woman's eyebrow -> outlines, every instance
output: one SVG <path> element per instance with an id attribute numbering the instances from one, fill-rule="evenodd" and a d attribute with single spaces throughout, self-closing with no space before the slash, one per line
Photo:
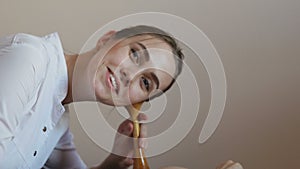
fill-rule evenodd
<path id="1" fill-rule="evenodd" d="M 143 44 L 139 42 L 136 43 L 143 49 L 142 52 L 144 56 L 145 60 L 145 61 L 149 61 L 150 55 L 149 57 L 149 53 L 147 49 L 144 44 Z"/>

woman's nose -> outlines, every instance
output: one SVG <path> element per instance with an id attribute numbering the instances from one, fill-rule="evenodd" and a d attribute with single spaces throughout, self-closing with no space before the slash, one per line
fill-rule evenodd
<path id="1" fill-rule="evenodd" d="M 120 68 L 119 70 L 121 83 L 123 83 L 125 87 L 128 87 L 133 79 L 138 75 L 141 70 L 142 69 L 138 66 L 130 62 L 129 63 L 125 63 L 121 65 L 120 64 Z"/>
<path id="2" fill-rule="evenodd" d="M 120 79 L 124 86 L 127 87 L 128 87 L 131 79 L 129 78 L 131 78 L 129 72 L 129 70 L 127 69 L 122 68 L 124 69 L 120 69 Z"/>

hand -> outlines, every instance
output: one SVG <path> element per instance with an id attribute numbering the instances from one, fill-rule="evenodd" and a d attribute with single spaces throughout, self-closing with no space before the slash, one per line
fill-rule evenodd
<path id="1" fill-rule="evenodd" d="M 128 119 L 123 122 L 120 125 L 118 129 L 118 133 L 116 134 L 113 147 L 112 152 L 107 158 L 99 167 L 99 168 L 104 169 L 108 168 L 117 169 L 125 169 L 131 166 L 134 162 L 132 158 L 133 156 L 133 137 L 132 139 L 133 131 L 133 122 Z M 146 148 L 146 143 L 145 138 L 147 134 L 145 125 L 141 124 L 140 131 L 139 146 L 142 148 Z M 147 120 L 147 116 L 145 114 L 141 113 L 137 116 L 139 121 Z"/>
<path id="2" fill-rule="evenodd" d="M 239 163 L 231 161 L 233 160 L 229 160 L 227 161 L 216 168 L 217 169 L 243 169 L 242 165 Z"/>

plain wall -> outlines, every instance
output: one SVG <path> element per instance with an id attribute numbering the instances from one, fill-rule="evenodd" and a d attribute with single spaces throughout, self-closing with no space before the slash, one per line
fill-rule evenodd
<path id="1" fill-rule="evenodd" d="M 59 32 L 65 51 L 77 53 L 91 34 L 107 23 L 119 17 L 137 12 L 153 11 L 170 13 L 185 18 L 201 29 L 210 39 L 215 46 L 224 65 L 227 81 L 227 101 L 222 121 L 213 136 L 204 144 L 199 144 L 198 139 L 210 102 L 210 88 L 207 75 L 203 67 L 199 67 L 199 73 L 197 77 L 200 82 L 201 106 L 196 123 L 185 139 L 173 149 L 156 157 L 149 158 L 149 162 L 152 168 L 168 165 L 177 165 L 192 168 L 211 169 L 229 158 L 241 162 L 247 169 L 266 169 L 299 168 L 300 140 L 300 65 L 300 1 L 287 0 L 283 1 L 276 0 L 252 1 L 218 1 L 212 0 L 198 1 L 194 0 L 186 1 L 175 0 L 153 1 L 134 0 L 118 1 L 114 0 L 108 1 L 78 1 L 64 0 L 40 1 L 29 0 L 25 1 L 9 0 L 2 0 L 0 4 L 0 36 L 20 32 L 24 32 L 42 36 L 52 32 Z M 79 153 L 88 165 L 96 164 L 102 161 L 108 154 L 90 140 L 80 126 L 74 112 L 71 116 L 71 126 Z M 160 125 L 153 125 L 149 124 L 148 129 L 150 134 L 160 129 Z M 164 125 L 164 120 L 173 119 L 177 115 L 170 113 L 158 123 Z M 86 112 L 93 111 L 86 102 Z M 171 107 L 167 112 L 172 112 Z M 114 115 L 108 117 L 114 119 Z"/>

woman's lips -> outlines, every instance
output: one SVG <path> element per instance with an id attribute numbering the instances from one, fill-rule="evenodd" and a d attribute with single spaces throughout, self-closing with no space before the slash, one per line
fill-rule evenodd
<path id="1" fill-rule="evenodd" d="M 115 91 L 117 95 L 119 91 L 119 84 L 114 74 L 110 68 L 108 66 L 107 69 L 108 70 L 106 74 L 106 82 L 109 88 Z"/>

